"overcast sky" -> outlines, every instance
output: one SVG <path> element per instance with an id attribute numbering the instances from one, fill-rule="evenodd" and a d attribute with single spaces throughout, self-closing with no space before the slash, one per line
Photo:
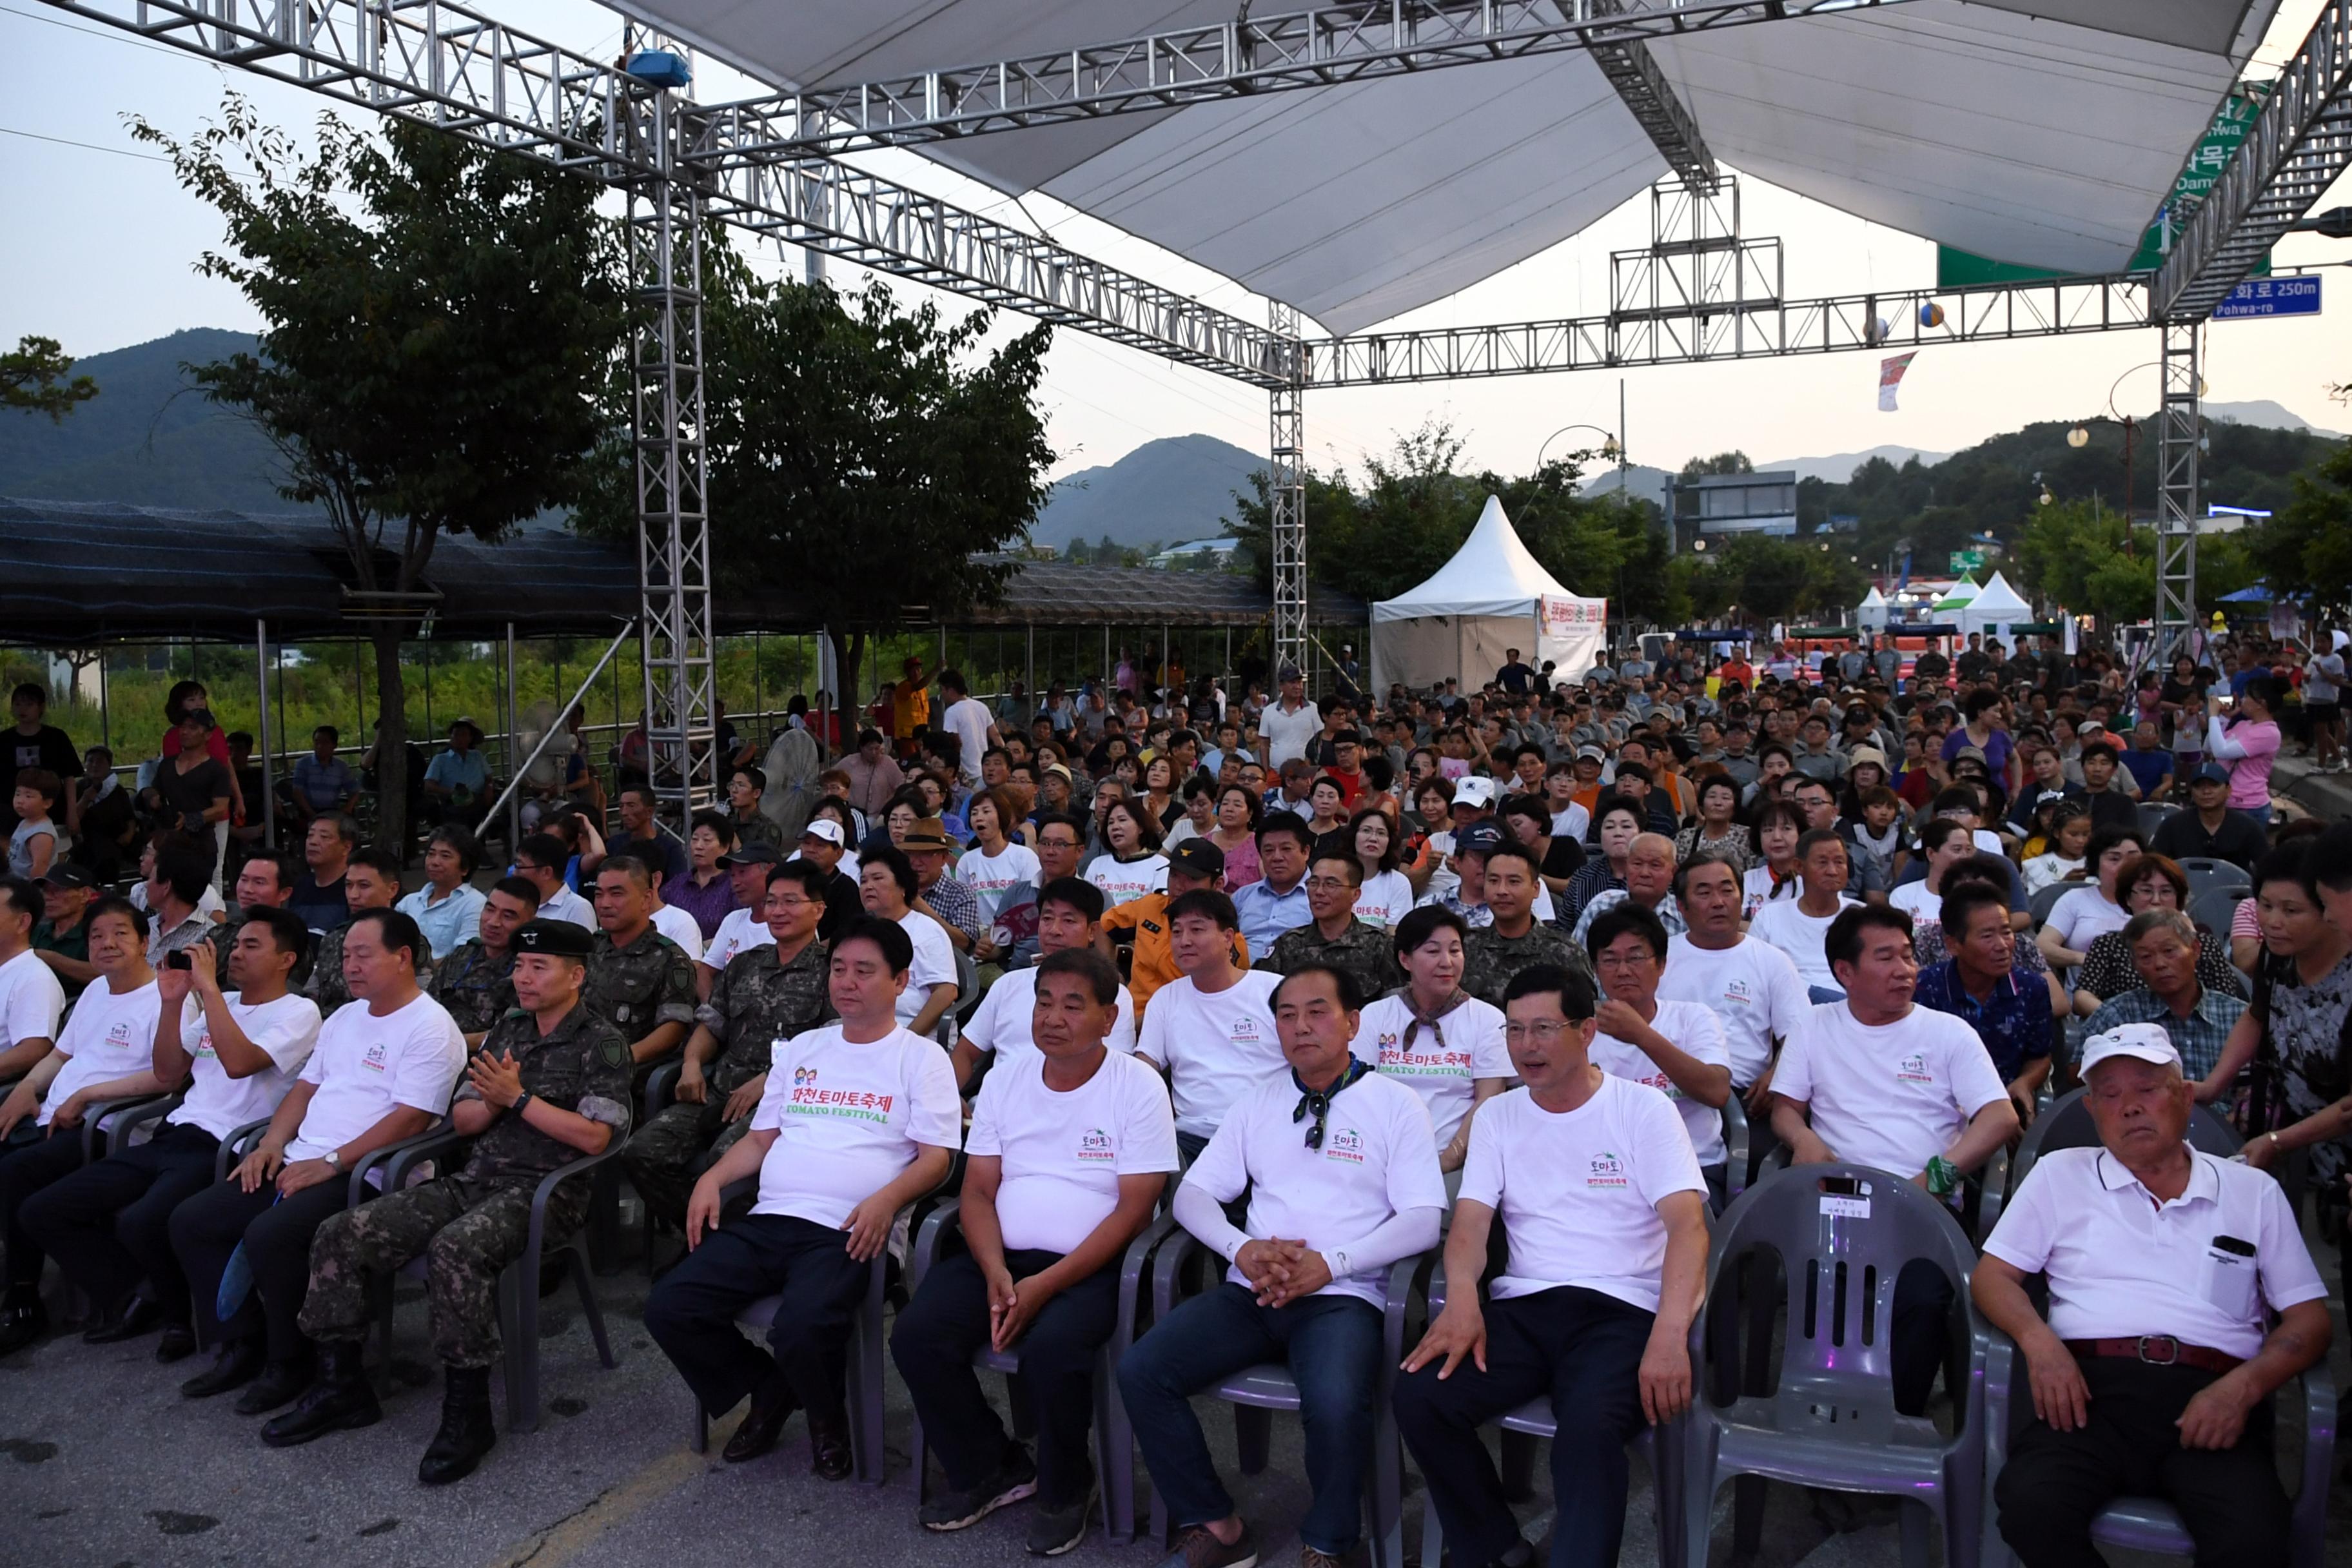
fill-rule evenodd
<path id="1" fill-rule="evenodd" d="M 0 340 L 42 332 L 80 355 L 141 342 L 186 326 L 253 328 L 257 318 L 232 288 L 194 277 L 191 264 L 220 237 L 216 218 L 128 134 L 124 118 L 135 111 L 178 133 L 197 128 L 235 85 L 277 123 L 302 132 L 326 106 L 324 100 L 142 41 L 27 0 L 0 0 L 0 48 L 9 89 L 0 102 L 0 160 L 16 241 L 0 250 Z M 1690 456 L 1738 447 L 1759 460 L 1851 451 L 1886 443 L 1949 451 L 2033 419 L 2076 417 L 2103 410 L 2113 386 L 2119 409 L 2145 413 L 2155 402 L 2156 333 L 2149 330 L 2045 342 L 1927 348 L 1911 369 L 1897 414 L 1875 411 L 1876 356 L 1859 354 L 1637 371 L 1624 377 L 1627 443 L 1634 461 L 1673 468 Z M 1432 416 L 1449 420 L 1468 439 L 1468 463 L 1526 470 L 1549 435 L 1575 422 L 1618 427 L 1619 377 L 1592 374 L 1312 394 L 1306 415 L 1310 462 L 1354 467 Z M 1065 331 L 1054 349 L 1045 386 L 1060 472 L 1109 462 L 1149 439 L 1202 430 L 1261 453 L 1267 443 L 1265 395 L 1237 384 Z M 2352 379 L 2352 272 L 2330 272 L 2328 313 L 2319 321 L 2221 323 L 2208 333 L 2208 397 L 2216 401 L 2274 400 L 2323 427 L 2352 428 L 2352 410 L 2328 401 L 2329 385 Z M 1932 284 L 1933 246 L 1751 180 L 1743 183 L 1747 232 L 1781 237 L 1791 298 Z M 1474 324 L 1600 312 L 1606 308 L 1609 253 L 1647 240 L 1644 197 L 1571 241 L 1404 320 L 1414 326 Z M 874 166 L 1024 226 L 1042 220 L 1060 241 L 1255 320 L 1263 300 L 1042 197 L 1014 202 L 897 153 Z M 618 45 L 618 16 L 578 0 L 490 0 L 499 17 L 600 56 Z M 2322 0 L 2286 0 L 2256 62 L 2275 67 L 2299 45 Z M 2352 261 L 2352 244 L 2295 235 L 2278 247 L 2280 262 Z M 706 62 L 697 89 L 711 101 L 750 93 L 755 87 Z M 2340 182 L 2321 206 L 2352 201 L 2352 182 Z M 799 253 L 770 250 L 772 264 L 799 266 Z"/>

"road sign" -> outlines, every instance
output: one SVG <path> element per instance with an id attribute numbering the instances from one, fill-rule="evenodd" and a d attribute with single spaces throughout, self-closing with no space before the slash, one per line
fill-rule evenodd
<path id="1" fill-rule="evenodd" d="M 1955 573 L 1972 572 L 1981 568 L 1987 557 L 1982 550 L 1956 551 L 1949 553 L 1949 569 Z"/>
<path id="2" fill-rule="evenodd" d="M 2225 320 L 2315 315 L 2322 311 L 2322 278 L 2316 275 L 2263 279 L 2251 279 L 2239 284 L 2213 311 L 2214 320 Z"/>

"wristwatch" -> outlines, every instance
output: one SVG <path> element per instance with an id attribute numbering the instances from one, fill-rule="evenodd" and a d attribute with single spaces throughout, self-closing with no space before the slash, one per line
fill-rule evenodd
<path id="1" fill-rule="evenodd" d="M 332 1171 L 341 1173 L 343 1169 L 340 1148 L 330 1150 L 323 1159 Z"/>
<path id="2" fill-rule="evenodd" d="M 520 1117 L 526 1106 L 533 1097 L 530 1090 L 522 1090 L 509 1108 L 509 1112 Z"/>

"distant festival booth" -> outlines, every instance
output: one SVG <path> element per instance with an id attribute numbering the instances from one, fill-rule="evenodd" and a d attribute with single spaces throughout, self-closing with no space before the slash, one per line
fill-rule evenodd
<path id="1" fill-rule="evenodd" d="M 1607 600 L 1572 595 L 1542 567 L 1527 549 L 1495 497 L 1490 496 L 1475 528 L 1453 558 L 1432 577 L 1398 597 L 1375 603 L 1371 610 L 1371 689 L 1377 694 L 1394 682 L 1423 689 L 1458 676 L 1466 687 L 1475 687 L 1507 661 L 1507 651 L 1516 647 L 1536 667 L 1551 660 L 1563 679 L 1580 676 L 1602 659 L 1606 644 Z"/>

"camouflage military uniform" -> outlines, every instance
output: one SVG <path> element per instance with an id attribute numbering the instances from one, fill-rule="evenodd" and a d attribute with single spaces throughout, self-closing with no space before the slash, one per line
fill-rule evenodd
<path id="1" fill-rule="evenodd" d="M 1395 953 L 1392 932 L 1359 919 L 1351 919 L 1350 925 L 1337 941 L 1326 941 L 1315 922 L 1283 932 L 1256 967 L 1285 975 L 1309 963 L 1322 963 L 1349 973 L 1355 981 L 1365 1002 L 1379 998 L 1404 982 Z"/>
<path id="2" fill-rule="evenodd" d="M 751 818 L 730 816 L 740 846 L 748 846 L 758 841 L 782 847 L 780 834 L 776 825 L 763 815 L 756 814 Z"/>
<path id="3" fill-rule="evenodd" d="M 1470 994 L 1500 1008 L 1503 1005 L 1504 991 L 1512 976 L 1537 964 L 1555 964 L 1591 979 L 1590 961 L 1566 932 L 1538 921 L 1523 936 L 1508 939 L 1491 927 L 1471 931 L 1465 944 L 1465 962 L 1460 987 Z"/>
<path id="4" fill-rule="evenodd" d="M 342 974 L 342 953 L 349 923 L 316 938 L 309 980 L 299 987 L 301 993 L 317 1004 L 324 1018 L 352 1000 Z M 430 992 L 434 974 L 427 952 L 420 947 L 415 978 L 421 989 Z"/>
<path id="5" fill-rule="evenodd" d="M 469 1037 L 488 1032 L 516 1003 L 512 982 L 516 956 L 511 946 L 503 955 L 493 957 L 478 936 L 457 947 L 436 966 L 430 994 L 450 1013 L 462 1033 Z"/>
<path id="6" fill-rule="evenodd" d="M 371 1279 L 385 1278 L 419 1255 L 427 1258 L 433 1342 L 439 1360 L 453 1367 L 488 1367 L 499 1357 L 498 1279 L 526 1248 L 532 1196 L 541 1177 L 580 1157 L 578 1150 L 504 1112 L 474 1141 L 465 1164 L 455 1173 L 334 1215 L 311 1242 L 310 1285 L 299 1320 L 304 1332 L 320 1341 L 363 1340 L 373 1319 Z M 518 1009 L 494 1026 L 484 1050 L 515 1055 L 525 1090 L 551 1105 L 606 1124 L 618 1138 L 628 1131 L 629 1045 L 617 1029 L 577 1005 L 543 1037 L 533 1016 Z M 593 1182 L 584 1176 L 560 1184 L 548 1201 L 543 1245 L 555 1246 L 578 1227 L 589 1205 Z M 457 1100 L 478 1099 L 469 1082 L 457 1090 Z"/>
<path id="7" fill-rule="evenodd" d="M 609 931 L 599 930 L 594 935 L 582 996 L 583 1005 L 618 1029 L 625 1040 L 634 1044 L 662 1026 L 676 1023 L 692 1026 L 698 994 L 692 963 L 683 950 L 649 925 L 626 947 L 616 947 Z M 639 1063 L 632 1086 L 632 1097 L 640 1096 L 654 1062 Z"/>
<path id="8" fill-rule="evenodd" d="M 697 1163 L 702 1154 L 722 1154 L 751 1125 L 748 1116 L 725 1123 L 723 1110 L 732 1093 L 767 1072 L 774 1046 L 817 1025 L 828 1013 L 826 945 L 812 940 L 790 963 L 779 963 L 777 948 L 767 944 L 739 953 L 715 981 L 709 1000 L 697 1011 L 697 1021 L 717 1036 L 721 1053 L 705 1068 L 708 1091 L 702 1103 L 681 1101 L 668 1105 L 644 1124 L 619 1158 L 653 1216 L 682 1229 Z"/>

